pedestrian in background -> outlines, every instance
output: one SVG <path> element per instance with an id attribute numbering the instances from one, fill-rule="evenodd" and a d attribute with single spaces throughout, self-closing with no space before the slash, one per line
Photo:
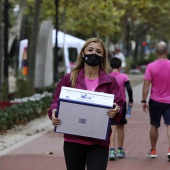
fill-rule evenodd
<path id="1" fill-rule="evenodd" d="M 121 158 L 125 157 L 125 153 L 123 149 L 124 139 L 125 138 L 124 125 L 127 124 L 126 113 L 127 113 L 127 109 L 125 88 L 126 88 L 128 96 L 129 101 L 128 102 L 128 107 L 132 107 L 133 105 L 133 93 L 129 79 L 127 75 L 127 74 L 122 73 L 120 72 L 121 68 L 121 60 L 118 58 L 115 57 L 110 60 L 110 65 L 112 69 L 111 73 L 109 74 L 114 77 L 115 77 L 120 87 L 124 100 L 124 102 L 122 110 L 122 114 L 120 122 L 118 124 L 114 122 L 113 122 L 111 127 L 112 131 L 112 133 L 110 139 L 110 150 L 109 159 L 111 160 L 115 160 L 117 156 L 117 158 Z M 116 133 L 117 131 L 117 135 L 118 145 L 117 153 L 116 155 L 115 147 L 116 137 Z"/>
<path id="2" fill-rule="evenodd" d="M 170 71 L 170 62 L 167 58 L 168 48 L 167 44 L 165 42 L 161 41 L 156 46 L 156 53 L 158 57 L 159 58 L 155 61 L 147 65 L 144 77 L 144 79 L 142 97 L 143 111 L 145 112 L 149 110 L 151 128 L 150 126 L 150 139 L 151 149 L 147 155 L 148 157 L 152 158 L 156 158 L 157 156 L 156 150 L 156 146 L 158 138 L 158 129 L 160 126 L 161 118 L 163 115 L 165 126 L 166 124 L 168 141 L 169 146 L 167 155 L 170 161 L 170 79 L 169 75 Z M 149 106 L 147 102 L 147 97 L 150 90 L 149 104 Z"/>
<path id="3" fill-rule="evenodd" d="M 75 88 L 94 91 L 108 93 L 115 95 L 114 102 L 114 109 L 109 109 L 106 114 L 112 119 L 116 122 L 119 122 L 121 117 L 121 110 L 124 101 L 121 93 L 120 88 L 115 78 L 107 74 L 108 68 L 108 57 L 106 49 L 102 40 L 96 38 L 92 38 L 87 40 L 81 50 L 76 62 L 76 67 L 69 73 L 63 77 L 57 86 L 54 95 L 50 108 L 48 113 L 53 125 L 58 127 L 62 122 L 55 116 L 57 111 L 59 97 L 62 85 L 63 86 L 71 87 Z M 85 170 L 85 165 L 87 168 L 87 170 L 106 170 L 108 161 L 109 149 L 110 140 L 103 140 L 73 135 L 68 134 L 64 134 L 64 153 L 66 164 L 67 170 Z M 109 136 L 111 133 L 111 126 L 110 131 Z"/>
<path id="4" fill-rule="evenodd" d="M 126 62 L 124 54 L 121 52 L 119 48 L 116 48 L 115 50 L 114 57 L 119 58 L 121 61 L 121 70 L 119 71 L 124 72 L 126 67 Z"/>

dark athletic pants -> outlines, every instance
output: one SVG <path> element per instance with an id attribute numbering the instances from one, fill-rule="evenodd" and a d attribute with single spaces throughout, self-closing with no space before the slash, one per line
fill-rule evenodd
<path id="1" fill-rule="evenodd" d="M 87 170 L 106 170 L 108 161 L 108 152 L 109 148 L 108 146 L 90 145 L 85 145 L 76 143 L 68 142 L 65 141 L 64 144 L 64 152 L 66 164 L 67 170 L 85 170 L 85 166 L 87 166 Z"/>

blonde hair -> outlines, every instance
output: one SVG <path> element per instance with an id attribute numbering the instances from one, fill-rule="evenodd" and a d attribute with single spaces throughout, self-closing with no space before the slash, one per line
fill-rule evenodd
<path id="1" fill-rule="evenodd" d="M 74 87 L 75 87 L 77 77 L 80 70 L 84 67 L 84 63 L 83 54 L 84 50 L 89 44 L 93 42 L 98 43 L 101 45 L 104 51 L 103 58 L 102 56 L 102 61 L 100 65 L 100 68 L 107 73 L 108 73 L 108 57 L 106 48 L 103 41 L 101 39 L 97 38 L 91 38 L 87 40 L 83 46 L 79 54 L 77 59 L 75 68 L 72 70 L 71 75 L 71 86 Z"/>

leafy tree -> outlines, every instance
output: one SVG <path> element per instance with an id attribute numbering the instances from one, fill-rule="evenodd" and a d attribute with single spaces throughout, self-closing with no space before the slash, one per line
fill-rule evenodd
<path id="1" fill-rule="evenodd" d="M 169 31 L 169 24 L 170 19 L 169 15 L 170 7 L 170 1 L 164 0 L 123 0 L 88 0 L 84 1 L 80 0 L 59 0 L 59 30 L 66 32 L 73 35 L 81 38 L 86 39 L 93 36 L 97 36 L 103 39 L 107 39 L 115 43 L 120 43 L 127 44 L 127 37 L 129 33 L 130 38 L 130 39 L 135 40 L 139 46 L 147 33 L 151 33 L 153 40 L 161 39 L 168 40 L 170 36 Z M 30 33 L 33 25 L 36 20 L 34 18 L 32 14 L 36 11 L 35 0 L 25 0 L 24 13 L 24 17 L 22 20 L 21 39 L 26 38 L 30 38 Z M 55 26 L 55 0 L 50 1 L 48 0 L 43 0 L 41 6 L 41 10 L 39 16 L 38 23 L 46 19 L 51 19 Z M 10 14 L 10 18 L 11 28 L 16 23 L 14 18 L 12 9 L 16 4 L 20 4 L 23 0 L 9 0 L 11 5 Z M 128 32 L 127 25 L 129 24 L 130 28 L 130 32 Z M 129 23 L 127 22 L 130 17 L 131 22 Z M 138 49 L 136 49 L 136 56 L 137 54 Z"/>

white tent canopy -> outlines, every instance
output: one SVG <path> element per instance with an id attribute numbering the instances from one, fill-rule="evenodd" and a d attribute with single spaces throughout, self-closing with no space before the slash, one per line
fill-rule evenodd
<path id="1" fill-rule="evenodd" d="M 58 38 L 57 36 L 58 43 L 58 47 L 60 48 L 64 48 L 66 60 L 67 62 L 69 61 L 68 56 L 68 51 L 67 49 L 71 47 L 73 48 L 77 48 L 78 53 L 79 53 L 81 49 L 85 42 L 85 41 L 76 37 L 72 36 L 68 34 L 66 34 L 60 31 L 58 31 Z M 22 55 L 24 51 L 24 48 L 28 47 L 28 40 L 26 39 L 20 41 L 19 52 L 19 68 L 23 67 L 22 66 Z M 52 31 L 52 43 L 53 47 L 55 46 L 56 36 L 56 31 L 54 28 Z M 69 72 L 68 70 L 67 72 Z"/>
<path id="2" fill-rule="evenodd" d="M 63 47 L 64 47 L 65 42 L 67 45 L 67 47 L 71 47 L 76 48 L 78 49 L 78 53 L 79 52 L 81 48 L 85 42 L 85 41 L 76 37 L 72 36 L 68 34 L 64 34 L 63 32 L 59 31 L 58 32 L 58 38 L 57 36 L 58 40 L 58 47 L 62 48 Z M 55 28 L 52 32 L 52 42 L 54 48 L 56 37 L 56 31 Z"/>

